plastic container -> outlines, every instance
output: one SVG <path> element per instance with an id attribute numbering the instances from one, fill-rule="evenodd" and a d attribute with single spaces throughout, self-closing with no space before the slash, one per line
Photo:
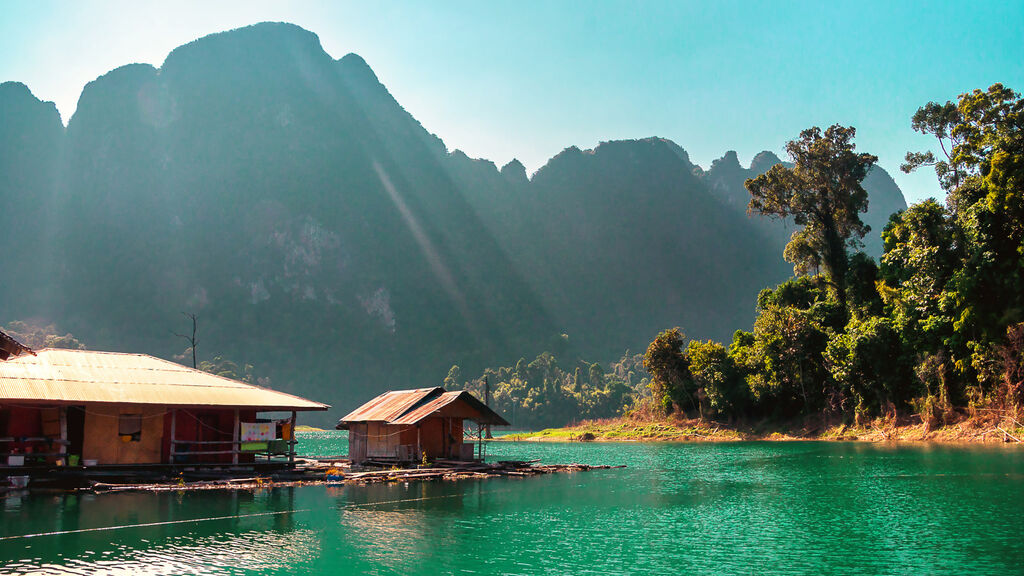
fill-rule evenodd
<path id="1" fill-rule="evenodd" d="M 68 466 L 79 466 L 80 462 L 80 455 L 74 454 L 67 457 Z"/>
<path id="2" fill-rule="evenodd" d="M 29 483 L 30 477 L 25 475 L 19 476 L 10 476 L 9 479 L 12 486 L 17 489 L 23 489 L 27 487 Z"/>
<path id="3" fill-rule="evenodd" d="M 23 466 L 25 461 L 24 455 L 8 455 L 7 458 L 7 466 Z"/>
<path id="4" fill-rule="evenodd" d="M 98 460 L 94 459 L 83 459 L 82 461 L 82 465 L 88 467 L 95 466 L 98 464 Z"/>

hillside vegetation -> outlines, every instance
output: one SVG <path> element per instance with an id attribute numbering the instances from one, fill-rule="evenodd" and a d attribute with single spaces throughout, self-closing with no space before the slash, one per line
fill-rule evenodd
<path id="1" fill-rule="evenodd" d="M 353 53 L 336 60 L 324 51 L 316 35 L 292 25 L 267 23 L 204 37 L 172 51 L 160 67 L 131 63 L 88 83 L 65 129 L 53 103 L 41 102 L 21 83 L 0 84 L 0 243 L 0 325 L 23 321 L 72 333 L 94 349 L 143 352 L 173 359 L 185 346 L 174 334 L 190 327 L 182 312 L 199 318 L 198 359 L 230 358 L 240 366 L 253 365 L 273 386 L 328 402 L 344 411 L 387 389 L 436 385 L 454 363 L 473 374 L 548 351 L 567 362 L 580 356 L 607 363 L 628 348 L 640 350 L 661 327 L 680 324 L 697 337 L 723 339 L 754 321 L 753 295 L 790 274 L 780 253 L 796 223 L 747 216 L 742 183 L 780 162 L 766 151 L 744 169 L 730 152 L 706 170 L 691 163 L 681 146 L 661 138 L 601 143 L 590 151 L 571 146 L 530 176 L 517 160 L 501 168 L 450 149 L 399 105 L 363 59 Z M 872 208 L 866 215 L 869 253 L 880 256 L 880 232 L 890 213 L 906 206 L 898 189 L 883 169 L 872 167 L 866 181 Z"/>

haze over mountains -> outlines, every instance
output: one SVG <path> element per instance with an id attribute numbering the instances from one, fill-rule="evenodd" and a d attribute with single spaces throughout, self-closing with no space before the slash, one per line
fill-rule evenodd
<path id="1" fill-rule="evenodd" d="M 265 23 L 203 38 L 174 50 L 159 69 L 138 63 L 118 68 L 87 85 L 65 130 L 52 103 L 39 102 L 23 84 L 0 84 L 0 271 L 0 325 L 16 319 L 55 323 L 95 349 L 139 351 L 170 358 L 185 346 L 173 333 L 190 329 L 181 311 L 199 316 L 199 355 L 253 364 L 276 388 L 298 392 L 346 409 L 387 388 L 437 385 L 454 362 L 466 373 L 547 350 L 606 362 L 629 348 L 639 352 L 660 329 L 679 324 L 693 337 L 724 339 L 752 323 L 756 292 L 791 275 L 780 254 L 792 228 L 745 214 L 747 195 L 742 182 L 780 161 L 769 152 L 760 153 L 746 169 L 731 151 L 706 170 L 692 164 L 681 146 L 660 138 L 602 143 L 591 151 L 568 147 L 530 177 L 516 160 L 502 167 L 449 150 L 396 102 L 362 59 L 352 53 L 336 61 L 323 50 L 316 35 L 292 25 Z M 868 252 L 880 254 L 879 234 L 890 213 L 907 205 L 885 170 L 875 168 L 865 184 L 870 193 Z"/>

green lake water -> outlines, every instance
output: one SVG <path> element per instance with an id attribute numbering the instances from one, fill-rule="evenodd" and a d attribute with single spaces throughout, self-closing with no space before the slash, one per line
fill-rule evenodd
<path id="1" fill-rule="evenodd" d="M 661 444 L 491 443 L 489 459 L 540 459 L 550 463 L 627 464 L 628 468 L 522 478 L 380 485 L 267 489 L 256 492 L 224 492 L 11 495 L 0 500 L 0 574 L 599 574 L 950 574 L 993 575 L 1024 574 L 1024 449 L 1010 446 L 885 446 L 870 443 L 791 443 Z M 337 432 L 302 434 L 300 452 L 311 455 L 344 454 L 344 438 Z"/>

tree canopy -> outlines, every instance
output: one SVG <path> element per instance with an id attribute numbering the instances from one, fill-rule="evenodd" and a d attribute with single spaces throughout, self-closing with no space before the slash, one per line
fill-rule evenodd
<path id="1" fill-rule="evenodd" d="M 748 211 L 780 218 L 791 217 L 800 228 L 794 232 L 784 254 L 785 259 L 794 264 L 794 272 L 799 275 L 821 270 L 838 300 L 845 305 L 846 276 L 848 265 L 848 248 L 856 248 L 870 228 L 860 220 L 860 214 L 867 211 L 867 193 L 861 183 L 878 157 L 864 153 L 856 153 L 854 144 L 855 128 L 833 125 L 823 132 L 817 126 L 804 130 L 797 139 L 787 143 L 786 150 L 793 162 L 792 168 L 779 163 L 760 176 L 746 180 L 745 185 L 751 194 Z"/>
<path id="2" fill-rule="evenodd" d="M 1024 148 L 1024 102 L 1017 93 L 999 84 L 961 95 L 956 102 L 926 103 L 912 118 L 913 129 L 936 137 L 941 157 L 932 152 L 908 152 L 904 171 L 932 165 L 947 202 L 928 199 L 892 215 L 882 234 L 885 250 L 878 264 L 862 252 L 851 253 L 868 230 L 859 217 L 868 203 L 861 182 L 876 157 L 853 151 L 854 128 L 807 129 L 786 146 L 794 165 L 778 166 L 745 183 L 751 194 L 749 211 L 781 218 L 791 217 L 799 227 L 784 251 L 797 277 L 759 293 L 753 332 L 738 331 L 728 349 L 717 343 L 691 342 L 684 352 L 681 329 L 664 331 L 652 342 L 644 361 L 652 375 L 653 399 L 686 410 L 685 399 L 700 399 L 700 414 L 763 418 L 826 417 L 863 423 L 866 418 L 916 413 L 924 424 L 951 423 L 965 413 L 1007 415 L 1016 422 L 1024 406 Z"/>

